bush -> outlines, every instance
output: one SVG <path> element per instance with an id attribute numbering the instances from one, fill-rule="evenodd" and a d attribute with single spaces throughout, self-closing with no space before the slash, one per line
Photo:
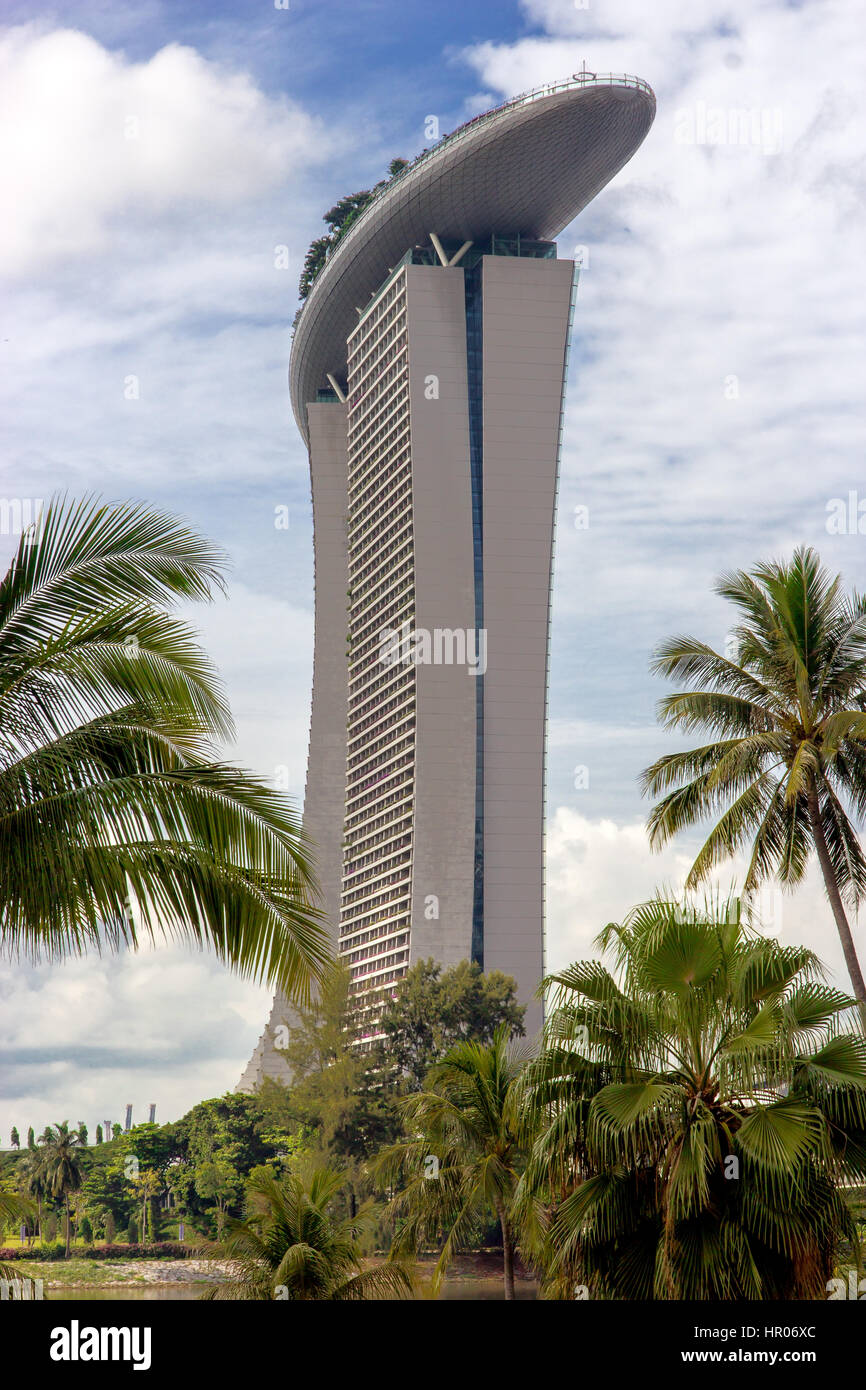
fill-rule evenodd
<path id="1" fill-rule="evenodd" d="M 127 1240 L 129 1244 L 134 1245 L 138 1243 L 139 1237 L 138 1226 L 135 1218 L 131 1218 L 127 1230 Z"/>
<path id="2" fill-rule="evenodd" d="M 72 1257 L 78 1259 L 98 1259 L 111 1258 L 144 1259 L 181 1258 L 192 1256 L 196 1252 L 187 1245 L 174 1242 L 160 1242 L 149 1244 L 114 1244 L 102 1246 L 89 1246 L 82 1249 L 73 1249 Z M 31 1249 L 16 1247 L 0 1249 L 0 1264 L 17 1260 L 35 1260 L 50 1261 L 63 1259 L 65 1254 L 65 1244 L 35 1246 Z"/>
<path id="3" fill-rule="evenodd" d="M 81 1221 L 79 1228 L 79 1234 L 81 1238 L 86 1244 L 93 1244 L 93 1231 L 91 1223 L 88 1217 L 84 1216 Z"/>
<path id="4" fill-rule="evenodd" d="M 0 1250 L 0 1264 L 16 1260 L 52 1260 L 65 1258 L 65 1243 L 59 1242 L 55 1244 L 47 1244 L 35 1245 L 31 1248 L 17 1246 Z"/>

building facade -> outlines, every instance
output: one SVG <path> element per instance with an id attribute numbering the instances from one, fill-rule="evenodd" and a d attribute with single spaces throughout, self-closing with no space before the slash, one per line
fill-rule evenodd
<path id="1" fill-rule="evenodd" d="M 563 396 L 576 284 L 575 262 L 558 258 L 553 237 L 628 158 L 648 130 L 655 107 L 651 91 L 636 79 L 582 76 L 519 99 L 455 132 L 389 184 L 331 255 L 298 319 L 290 373 L 296 417 L 309 446 L 314 520 L 316 619 L 312 711 L 303 827 L 315 848 L 318 882 L 337 950 L 350 969 L 363 1038 L 374 1038 L 381 1006 L 413 962 L 432 957 L 446 966 L 467 958 L 515 977 L 530 1036 L 542 1026 L 536 991 L 544 970 L 544 827 L 546 707 L 551 580 Z M 269 1022 L 239 1086 L 251 1090 L 264 1075 L 288 1079 L 275 1037 L 290 1015 L 290 1003 L 277 995 Z"/>

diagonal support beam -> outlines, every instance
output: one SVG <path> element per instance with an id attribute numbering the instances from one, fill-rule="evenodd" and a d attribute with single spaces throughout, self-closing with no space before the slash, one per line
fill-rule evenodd
<path id="1" fill-rule="evenodd" d="M 329 371 L 326 375 L 326 379 L 336 394 L 340 402 L 345 403 L 347 398 L 333 375 Z"/>
<path id="2" fill-rule="evenodd" d="M 441 265 L 447 267 L 449 263 L 448 258 L 440 241 L 435 232 L 430 232 L 430 236 L 431 242 L 439 258 Z"/>
<path id="3" fill-rule="evenodd" d="M 473 241 L 467 239 L 447 264 L 450 267 L 456 266 L 465 254 L 473 245 Z"/>

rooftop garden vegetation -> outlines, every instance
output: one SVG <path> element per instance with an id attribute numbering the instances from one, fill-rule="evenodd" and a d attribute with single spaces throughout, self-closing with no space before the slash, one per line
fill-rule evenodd
<path id="1" fill-rule="evenodd" d="M 394 158 L 389 165 L 387 178 L 380 180 L 371 190 L 364 190 L 344 196 L 322 216 L 329 229 L 325 235 L 316 239 L 311 243 L 306 255 L 299 284 L 299 294 L 302 301 L 306 300 L 320 271 L 342 238 L 374 198 L 387 187 L 391 180 L 408 166 L 408 161 L 401 158 Z"/>

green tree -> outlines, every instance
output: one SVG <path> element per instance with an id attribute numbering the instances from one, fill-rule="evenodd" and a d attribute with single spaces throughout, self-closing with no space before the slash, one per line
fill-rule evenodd
<path id="1" fill-rule="evenodd" d="M 172 1159 L 177 1156 L 179 1147 L 175 1126 L 160 1126 L 154 1123 L 146 1122 L 134 1126 L 122 1135 L 121 1140 L 110 1160 L 110 1170 L 130 1168 L 129 1159 L 134 1158 L 139 1168 L 148 1168 L 163 1173 Z"/>
<path id="2" fill-rule="evenodd" d="M 294 1079 L 286 1100 L 286 1125 L 298 1127 L 307 1133 L 317 1167 L 339 1166 L 344 1170 L 351 1203 L 367 1185 L 363 1180 L 362 1166 L 383 1144 L 394 1140 L 401 1130 L 389 1069 L 380 1067 L 377 1057 L 363 1054 L 356 1045 L 356 1023 L 349 970 L 344 964 L 336 968 L 316 999 L 308 1008 L 299 1011 L 289 1026 L 285 1057 Z"/>
<path id="3" fill-rule="evenodd" d="M 736 654 L 722 655 L 692 637 L 675 637 L 661 646 L 652 665 L 656 672 L 694 687 L 662 700 L 659 717 L 668 729 L 708 732 L 711 743 L 662 757 L 643 773 L 644 792 L 659 799 L 649 818 L 650 843 L 657 849 L 680 831 L 710 817 L 716 821 L 690 871 L 686 887 L 693 888 L 721 862 L 749 844 L 752 851 L 743 890 L 747 894 L 771 875 L 790 887 L 802 882 L 812 848 L 816 851 L 864 1029 L 866 1025 L 866 989 L 844 902 L 857 906 L 866 891 L 866 859 L 846 805 L 861 819 L 866 809 L 866 596 L 844 594 L 840 577 L 829 574 L 813 549 L 799 548 L 790 563 L 769 563 L 722 577 L 715 591 L 735 605 L 741 618 L 731 635 Z"/>
<path id="4" fill-rule="evenodd" d="M 89 1217 L 85 1214 L 79 1224 L 78 1231 L 81 1238 L 86 1244 L 93 1244 L 93 1228 Z"/>
<path id="5" fill-rule="evenodd" d="M 44 1151 L 36 1149 L 35 1144 L 33 1149 L 29 1148 L 19 1170 L 19 1179 L 23 1192 L 35 1200 L 37 1233 L 42 1239 L 43 1200 L 50 1194 Z"/>
<path id="6" fill-rule="evenodd" d="M 328 227 L 328 233 L 312 242 L 306 255 L 299 284 L 299 296 L 303 301 L 307 298 L 317 277 L 331 253 L 342 237 L 379 192 L 383 190 L 391 179 L 407 167 L 408 161 L 396 157 L 389 164 L 388 178 L 382 180 L 371 190 L 363 190 L 344 196 L 322 216 Z"/>
<path id="7" fill-rule="evenodd" d="M 136 504 L 110 506 L 90 498 L 77 502 L 54 498 L 37 527 L 23 536 L 0 590 L 0 939 L 7 950 L 34 960 L 80 954 L 89 947 L 120 949 L 146 937 L 165 936 L 212 947 L 220 958 L 245 975 L 270 981 L 303 998 L 326 967 L 329 951 L 319 912 L 312 907 L 309 865 L 296 817 L 283 798 L 252 776 L 215 760 L 215 742 L 232 736 L 231 717 L 213 667 L 169 607 L 187 600 L 208 600 L 223 584 L 224 556 L 174 519 Z"/>
<path id="8" fill-rule="evenodd" d="M 103 1129 L 101 1124 L 97 1124 L 95 1134 L 95 1140 L 97 1147 L 103 1143 Z"/>
<path id="9" fill-rule="evenodd" d="M 264 1118 L 257 1096 L 233 1093 L 203 1102 L 196 1106 L 173 1127 L 174 1154 L 183 1161 L 171 1170 L 170 1186 L 182 1204 L 193 1203 L 196 1195 L 196 1169 L 213 1159 L 220 1158 L 239 1174 L 247 1174 L 252 1167 L 267 1161 L 274 1151 L 263 1135 Z"/>
<path id="10" fill-rule="evenodd" d="M 133 1189 L 138 1199 L 141 1203 L 141 1237 L 144 1241 L 147 1236 L 149 1223 L 151 1240 L 155 1239 L 157 1234 L 154 1221 L 153 1202 L 163 1190 L 164 1184 L 162 1177 L 156 1170 L 144 1168 L 130 1180 Z M 148 1214 L 150 1208 L 150 1224 L 148 1220 Z"/>
<path id="11" fill-rule="evenodd" d="M 304 260 L 299 286 L 299 296 L 303 301 L 307 298 L 314 282 L 325 263 L 332 241 L 331 236 L 326 235 L 313 240 L 309 247 Z"/>
<path id="12" fill-rule="evenodd" d="M 359 1237 L 370 1217 L 369 1208 L 358 1212 L 355 1217 L 336 1221 L 331 1210 L 342 1183 L 342 1175 L 331 1170 L 318 1170 L 306 1186 L 296 1174 L 277 1181 L 271 1173 L 258 1169 L 247 1185 L 247 1214 L 244 1220 L 229 1218 L 223 1240 L 209 1252 L 214 1258 L 232 1261 L 238 1272 L 236 1277 L 212 1287 L 203 1297 L 224 1300 L 342 1301 L 410 1296 L 413 1287 L 408 1273 L 399 1263 L 389 1262 L 374 1269 L 363 1269 Z"/>
<path id="13" fill-rule="evenodd" d="M 375 1163 L 378 1176 L 390 1185 L 402 1184 L 390 1207 L 399 1224 L 393 1248 L 396 1255 L 418 1250 L 422 1244 L 446 1234 L 434 1273 L 433 1286 L 437 1292 L 451 1258 L 465 1240 L 477 1235 L 489 1211 L 494 1211 L 501 1230 L 505 1300 L 513 1300 L 515 1236 L 512 1209 L 523 1157 L 517 1099 L 522 1060 L 509 1044 L 508 1025 L 500 1025 L 489 1044 L 460 1041 L 429 1071 L 427 1089 L 403 1099 L 407 1139 L 383 1151 Z"/>
<path id="14" fill-rule="evenodd" d="M 115 1122 L 112 1127 L 112 1140 L 117 1140 L 122 1138 L 123 1132 L 121 1125 Z"/>
<path id="15" fill-rule="evenodd" d="M 432 959 L 420 961 L 408 971 L 383 1013 L 380 1026 L 385 1038 L 377 1052 L 377 1065 L 382 1068 L 392 1067 L 405 1078 L 410 1089 L 421 1089 L 428 1070 L 458 1041 L 472 1040 L 485 1045 L 490 1044 L 498 1030 L 504 1026 L 510 1037 L 523 1037 L 525 1008 L 518 1004 L 516 982 L 498 970 L 483 974 L 478 965 L 465 960 L 445 970 Z"/>
<path id="16" fill-rule="evenodd" d="M 79 1122 L 78 1131 L 79 1137 L 82 1145 L 86 1147 L 88 1144 L 88 1128 L 84 1122 Z"/>
<path id="17" fill-rule="evenodd" d="M 11 1146 L 16 1149 L 20 1149 L 20 1137 L 17 1128 L 13 1126 L 11 1133 Z"/>
<path id="18" fill-rule="evenodd" d="M 134 1199 L 131 1195 L 122 1165 L 114 1162 L 110 1164 L 101 1163 L 92 1165 L 85 1177 L 82 1190 L 85 1199 L 90 1210 L 110 1213 L 117 1226 L 126 1227 L 132 1210 Z"/>
<path id="19" fill-rule="evenodd" d="M 80 1150 L 84 1147 L 77 1131 L 69 1129 L 68 1122 L 64 1121 L 54 1126 L 47 1126 L 39 1141 L 43 1148 L 44 1165 L 48 1192 L 54 1197 L 63 1200 L 65 1216 L 65 1255 L 69 1258 L 71 1238 L 70 1211 L 70 1195 L 81 1188 L 83 1180 L 83 1169 Z"/>
<path id="20" fill-rule="evenodd" d="M 213 1203 L 217 1212 L 216 1219 L 218 1236 L 222 1236 L 229 1206 L 236 1199 L 242 1183 L 241 1175 L 225 1157 L 218 1155 L 201 1162 L 195 1170 L 195 1191 L 202 1198 Z"/>
<path id="21" fill-rule="evenodd" d="M 34 1151 L 36 1147 L 35 1132 L 33 1126 L 28 1127 L 27 1144 L 28 1150 Z"/>
<path id="22" fill-rule="evenodd" d="M 601 933 L 596 946 L 613 954 L 615 974 L 596 959 L 578 963 L 550 978 L 553 997 L 543 1052 L 526 1068 L 524 1113 L 541 1127 L 517 1196 L 524 1224 L 523 1247 L 535 1256 L 551 1296 L 572 1297 L 575 1284 L 586 1285 L 592 1297 L 620 1299 L 822 1299 L 842 1239 L 856 1240 L 855 1224 L 842 1185 L 866 1176 L 866 1042 L 858 1031 L 844 1031 L 844 1017 L 855 1001 L 821 982 L 819 962 L 809 951 L 759 936 L 737 920 L 736 903 L 710 904 L 698 911 L 658 900 L 642 905 Z"/>

